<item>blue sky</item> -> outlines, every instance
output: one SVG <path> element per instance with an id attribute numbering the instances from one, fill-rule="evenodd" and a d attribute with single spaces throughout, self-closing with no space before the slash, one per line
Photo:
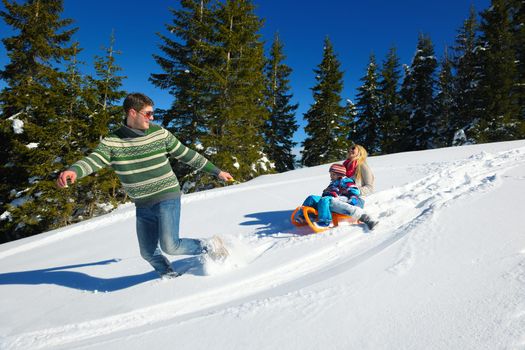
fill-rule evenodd
<path id="1" fill-rule="evenodd" d="M 256 13 L 265 21 L 261 33 L 268 49 L 277 31 L 285 45 L 286 63 L 292 68 L 291 83 L 294 103 L 299 103 L 297 117 L 301 126 L 294 139 L 299 142 L 304 139 L 302 115 L 308 110 L 312 102 L 311 88 L 316 84 L 313 71 L 322 60 L 323 39 L 327 36 L 331 39 L 344 71 L 344 85 L 343 98 L 355 100 L 356 90 L 365 71 L 371 53 L 375 53 L 378 64 L 382 63 L 389 48 L 395 45 L 402 64 L 410 64 L 416 48 L 418 33 L 429 34 L 433 41 L 437 56 L 441 58 L 444 47 L 453 45 L 457 31 L 469 14 L 469 9 L 472 4 L 478 12 L 489 7 L 490 2 L 486 0 L 450 0 L 430 1 L 402 0 L 398 1 L 386 0 L 369 1 L 339 0 L 253 0 L 257 7 Z M 79 29 L 75 37 L 83 49 L 80 59 L 86 63 L 85 71 L 89 73 L 93 60 L 93 55 L 102 55 L 101 46 L 108 46 L 111 31 L 115 30 L 116 40 L 115 48 L 122 52 L 117 61 L 127 78 L 123 87 L 127 92 L 141 91 L 153 98 L 157 107 L 168 108 L 173 98 L 166 92 L 155 87 L 148 81 L 150 74 L 161 72 L 151 55 L 160 52 L 157 46 L 161 43 L 156 33 L 168 34 L 164 24 L 171 23 L 172 17 L 167 8 L 178 8 L 178 1 L 156 0 L 143 1 L 133 0 L 93 0 L 87 1 L 65 0 L 63 18 L 72 18 Z M 12 30 L 0 21 L 0 38 L 12 35 Z M 4 46 L 0 44 L 0 67 L 8 62 Z M 6 86 L 0 80 L 0 87 Z"/>

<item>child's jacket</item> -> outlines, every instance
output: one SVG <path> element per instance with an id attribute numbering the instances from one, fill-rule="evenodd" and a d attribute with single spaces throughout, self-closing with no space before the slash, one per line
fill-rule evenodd
<path id="1" fill-rule="evenodd" d="M 338 179 L 331 182 L 326 189 L 323 190 L 322 196 L 329 196 L 336 197 L 343 196 L 349 199 L 353 197 L 359 198 L 360 194 L 360 190 L 359 189 L 352 178 L 343 177 Z"/>

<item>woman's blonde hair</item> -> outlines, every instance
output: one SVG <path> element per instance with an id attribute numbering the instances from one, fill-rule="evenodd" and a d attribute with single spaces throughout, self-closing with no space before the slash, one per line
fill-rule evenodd
<path id="1" fill-rule="evenodd" d="M 366 158 L 367 160 L 368 153 L 364 147 L 360 145 L 356 144 L 353 144 L 350 148 L 350 152 L 355 146 L 358 150 L 358 155 L 356 159 L 357 161 L 357 165 L 356 169 L 355 178 L 357 180 L 361 180 L 362 175 L 361 173 L 361 169 L 360 165 L 366 163 Z"/>

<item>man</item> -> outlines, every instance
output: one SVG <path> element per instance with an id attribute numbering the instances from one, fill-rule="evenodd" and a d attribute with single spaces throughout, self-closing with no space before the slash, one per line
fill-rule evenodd
<path id="1" fill-rule="evenodd" d="M 216 176 L 223 181 L 234 180 L 230 174 L 221 170 L 201 155 L 183 145 L 173 134 L 157 125 L 150 123 L 153 119 L 153 101 L 142 93 L 132 93 L 125 98 L 123 106 L 126 117 L 125 123 L 116 131 L 103 139 L 91 154 L 76 163 L 60 174 L 56 184 L 60 187 L 67 187 L 68 180 L 72 183 L 81 178 L 108 166 L 114 170 L 128 195 L 134 201 L 136 208 L 136 229 L 141 256 L 152 265 L 156 272 L 163 278 L 171 278 L 179 276 L 173 270 L 169 261 L 161 252 L 173 255 L 195 255 L 206 253 L 214 260 L 223 259 L 229 254 L 218 235 L 206 240 L 179 238 L 179 228 L 181 201 L 180 185 L 170 165 L 168 155 L 195 168 Z"/>

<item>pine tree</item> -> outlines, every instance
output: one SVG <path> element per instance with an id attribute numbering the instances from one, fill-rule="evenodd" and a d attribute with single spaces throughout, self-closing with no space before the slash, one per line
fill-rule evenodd
<path id="1" fill-rule="evenodd" d="M 97 146 L 101 138 L 107 136 L 110 132 L 121 126 L 123 121 L 123 112 L 119 101 L 127 95 L 121 88 L 124 77 L 117 74 L 122 70 L 116 63 L 116 55 L 121 53 L 114 49 L 115 41 L 115 36 L 112 32 L 109 47 L 103 48 L 104 56 L 96 55 L 94 63 L 95 77 L 88 76 L 85 89 L 80 92 L 82 97 L 81 103 L 85 105 L 87 110 L 80 114 L 81 118 L 76 118 L 83 120 L 82 140 L 78 145 L 84 157 L 86 149 L 90 151 Z M 102 169 L 94 175 L 80 180 L 75 188 L 76 195 L 75 210 L 77 216 L 81 214 L 88 217 L 107 211 L 107 204 L 111 203 L 115 208 L 118 203 L 124 202 L 127 198 L 115 173 L 109 169 Z"/>
<path id="2" fill-rule="evenodd" d="M 478 26 L 474 7 L 471 7 L 469 17 L 464 22 L 462 27 L 458 30 L 458 34 L 455 42 L 453 60 L 453 67 L 456 71 L 455 78 L 455 108 L 450 121 L 451 130 L 455 133 L 464 133 L 467 140 L 455 142 L 456 146 L 470 139 L 470 131 L 482 114 L 482 104 L 479 89 L 481 74 L 481 68 L 480 57 L 481 47 L 478 46 L 477 33 Z"/>
<path id="3" fill-rule="evenodd" d="M 208 103 L 210 92 L 203 77 L 203 70 L 207 69 L 209 65 L 218 63 L 210 54 L 212 42 L 214 9 L 210 7 L 210 0 L 181 0 L 181 9 L 175 10 L 170 10 L 174 16 L 173 23 L 165 26 L 170 34 L 176 36 L 173 39 L 167 36 L 159 34 L 163 44 L 159 47 L 165 56 L 153 55 L 155 60 L 164 72 L 151 75 L 150 80 L 155 86 L 167 90 L 174 98 L 173 104 L 162 117 L 163 125 L 171 131 L 185 144 L 191 147 L 200 143 L 200 137 L 207 133 L 204 121 L 209 111 Z"/>
<path id="4" fill-rule="evenodd" d="M 475 138 L 478 143 L 518 139 L 520 135 L 520 127 L 518 98 L 515 87 L 516 78 L 518 74 L 511 30 L 508 0 L 493 0 L 491 7 L 481 13 L 480 40 L 483 45 L 481 60 L 483 73 L 480 83 L 481 96 L 483 100 L 483 112 L 475 128 Z"/>
<path id="5" fill-rule="evenodd" d="M 443 147 L 452 145 L 452 143 L 456 129 L 452 127 L 451 119 L 453 119 L 454 113 L 457 109 L 455 105 L 455 98 L 456 94 L 453 74 L 452 73 L 452 63 L 448 56 L 447 50 L 445 49 L 444 57 L 441 63 L 441 69 L 439 75 L 438 86 L 438 90 L 436 98 L 436 118 L 437 122 L 436 126 L 435 145 L 437 147 Z"/>
<path id="6" fill-rule="evenodd" d="M 209 157 L 218 167 L 226 169 L 238 180 L 246 180 L 271 171 L 272 164 L 264 153 L 264 141 L 263 137 L 264 125 L 269 116 L 264 104 L 265 82 L 263 73 L 265 61 L 263 47 L 259 32 L 263 22 L 254 14 L 254 5 L 249 0 L 228 0 L 217 8 L 214 18 L 214 36 L 212 44 L 209 48 L 211 55 L 218 61 L 207 65 L 202 71 L 205 80 L 210 92 L 207 97 L 210 105 L 205 122 L 207 134 L 202 137 L 203 146 L 215 151 Z"/>
<path id="7" fill-rule="evenodd" d="M 380 134 L 382 135 L 381 140 L 381 148 L 382 152 L 387 154 L 396 152 L 400 150 L 401 137 L 401 133 L 404 128 L 400 116 L 400 103 L 399 84 L 401 77 L 399 59 L 394 47 L 388 51 L 386 60 L 383 64 L 380 74 L 379 88 L 380 116 L 381 121 L 380 125 L 381 129 Z"/>
<path id="8" fill-rule="evenodd" d="M 60 213 L 66 206 L 64 195 L 56 196 L 55 174 L 63 168 L 62 159 L 57 157 L 62 151 L 60 141 L 67 137 L 70 126 L 64 123 L 70 98 L 66 93 L 68 73 L 59 71 L 56 66 L 72 59 L 78 49 L 77 45 L 70 44 L 70 40 L 76 28 L 66 29 L 73 21 L 61 19 L 62 1 L 54 0 L 35 0 L 20 4 L 3 0 L 5 11 L 0 12 L 0 16 L 15 30 L 16 35 L 2 39 L 10 61 L 0 73 L 0 77 L 8 84 L 0 93 L 0 100 L 2 104 L 1 131 L 0 137 L 5 146 L 2 158 L 1 185 L 1 199 L 3 208 L 2 241 L 31 235 L 54 226 Z M 22 129 L 13 127 L 23 125 Z"/>
<path id="9" fill-rule="evenodd" d="M 91 131 L 90 124 L 94 117 L 86 99 L 86 94 L 88 90 L 88 83 L 86 77 L 81 74 L 80 67 L 85 63 L 78 60 L 78 43 L 74 43 L 73 46 L 75 50 L 71 58 L 67 60 L 65 78 L 63 84 L 63 89 L 65 93 L 65 97 L 62 102 L 65 110 L 62 116 L 62 122 L 68 129 L 63 136 L 57 140 L 60 150 L 58 154 L 60 162 L 63 166 L 61 170 L 83 156 L 90 148 Z M 65 208 L 57 214 L 58 226 L 66 225 L 79 220 L 74 217 L 85 218 L 78 213 L 78 208 L 87 207 L 94 199 L 83 186 L 72 186 L 64 190 L 58 190 L 53 194 Z M 92 177 L 82 182 L 94 181 Z"/>
<path id="10" fill-rule="evenodd" d="M 515 93 L 517 97 L 519 109 L 518 120 L 519 124 L 519 134 L 518 138 L 525 138 L 525 1 L 521 0 L 512 0 L 510 9 L 511 19 L 511 31 L 513 43 L 513 48 L 516 55 L 517 73 L 515 81 Z"/>
<path id="11" fill-rule="evenodd" d="M 88 77 L 89 83 L 89 89 L 94 98 L 88 102 L 90 107 L 96 114 L 93 125 L 93 134 L 97 136 L 93 140 L 97 142 L 100 138 L 106 136 L 112 130 L 117 129 L 123 122 L 123 111 L 120 102 L 126 95 L 126 92 L 122 90 L 122 82 L 127 77 L 118 74 L 123 70 L 116 62 L 116 55 L 122 54 L 114 48 L 116 39 L 113 32 L 110 38 L 110 46 L 103 48 L 104 56 L 96 55 L 94 63 L 96 77 Z"/>
<path id="12" fill-rule="evenodd" d="M 358 133 L 358 111 L 356 106 L 352 100 L 348 99 L 347 98 L 345 107 L 345 111 L 347 115 L 346 128 L 348 130 L 346 140 L 348 145 L 358 142 L 355 141 L 355 137 Z"/>
<path id="13" fill-rule="evenodd" d="M 409 140 L 408 135 L 410 131 L 410 121 L 414 107 L 413 105 L 414 101 L 414 83 L 411 69 L 409 65 L 403 64 L 402 68 L 404 73 L 400 90 L 400 97 L 399 114 L 401 123 L 400 124 L 401 129 L 400 132 L 400 140 L 397 145 L 398 152 L 408 151 L 413 150 L 409 144 Z"/>
<path id="14" fill-rule="evenodd" d="M 264 105 L 264 62 L 263 44 L 258 33 L 262 25 L 261 21 L 254 13 L 254 5 L 249 0 L 232 0 L 211 4 L 206 0 L 183 0 L 181 10 L 172 11 L 175 17 L 173 25 L 166 26 L 170 32 L 176 35 L 176 41 L 161 35 L 164 44 L 160 47 L 166 57 L 154 56 L 165 73 L 152 75 L 151 80 L 155 85 L 168 90 L 175 98 L 173 105 L 164 116 L 164 123 L 184 143 L 201 151 L 220 168 L 228 169 L 237 180 L 244 180 L 270 171 L 271 163 L 264 154 L 263 127 L 268 114 Z M 187 168 L 181 179 L 202 189 L 214 184 L 212 179 L 202 177 L 201 173 L 196 174 Z M 180 167 L 176 173 L 181 176 Z"/>
<path id="15" fill-rule="evenodd" d="M 302 164 L 308 166 L 343 160 L 347 153 L 347 139 L 351 126 L 349 105 L 341 106 L 341 94 L 343 87 L 343 73 L 340 68 L 340 63 L 335 54 L 331 41 L 327 37 L 324 43 L 323 60 L 315 70 L 317 85 L 312 88 L 314 101 L 309 110 L 304 114 L 304 118 L 307 122 L 305 129 L 307 137 L 303 142 L 304 148 L 302 152 Z"/>
<path id="16" fill-rule="evenodd" d="M 358 112 L 356 124 L 357 126 L 356 133 L 354 137 L 354 142 L 361 144 L 367 149 L 370 154 L 381 154 L 381 148 L 382 132 L 380 113 L 380 97 L 378 87 L 378 77 L 375 57 L 372 53 L 369 63 L 366 75 L 360 80 L 364 83 L 358 89 L 357 101 L 356 106 Z"/>
<path id="17" fill-rule="evenodd" d="M 435 114 L 435 106 L 434 102 L 436 78 L 435 77 L 437 65 L 437 61 L 434 55 L 434 49 L 430 38 L 424 35 L 420 35 L 415 56 L 405 76 L 402 87 L 403 108 L 404 116 L 407 120 L 408 124 L 407 128 L 405 132 L 406 146 L 407 150 L 419 150 L 431 148 L 435 148 L 434 139 L 436 134 L 437 122 Z"/>
<path id="18" fill-rule="evenodd" d="M 283 53 L 283 45 L 278 34 L 276 34 L 270 52 L 270 58 L 267 60 L 265 69 L 266 83 L 266 103 L 269 113 L 269 117 L 265 125 L 265 152 L 274 163 L 277 171 L 281 172 L 294 169 L 295 157 L 291 151 L 296 144 L 292 139 L 294 134 L 298 127 L 295 117 L 295 112 L 299 104 L 291 104 L 291 99 L 293 95 L 290 93 L 289 78 L 292 71 L 291 68 L 284 64 L 285 57 Z"/>
<path id="19" fill-rule="evenodd" d="M 158 34 L 163 43 L 160 48 L 164 55 L 153 55 L 155 60 L 164 73 L 151 74 L 150 80 L 154 85 L 169 92 L 174 98 L 172 105 L 168 110 L 164 111 L 157 110 L 156 112 L 162 120 L 164 127 L 171 131 L 186 146 L 202 151 L 202 137 L 209 132 L 206 125 L 206 119 L 211 115 L 211 97 L 213 93 L 206 79 L 206 71 L 219 65 L 219 57 L 214 55 L 214 34 L 217 30 L 213 20 L 217 8 L 211 6 L 209 0 L 180 0 L 181 9 L 175 10 L 170 10 L 173 15 L 173 23 L 166 25 L 169 36 Z M 195 176 L 192 169 L 181 162 L 173 161 L 174 170 L 180 180 L 189 184 L 195 182 Z M 182 189 L 188 189 L 186 184 Z"/>

